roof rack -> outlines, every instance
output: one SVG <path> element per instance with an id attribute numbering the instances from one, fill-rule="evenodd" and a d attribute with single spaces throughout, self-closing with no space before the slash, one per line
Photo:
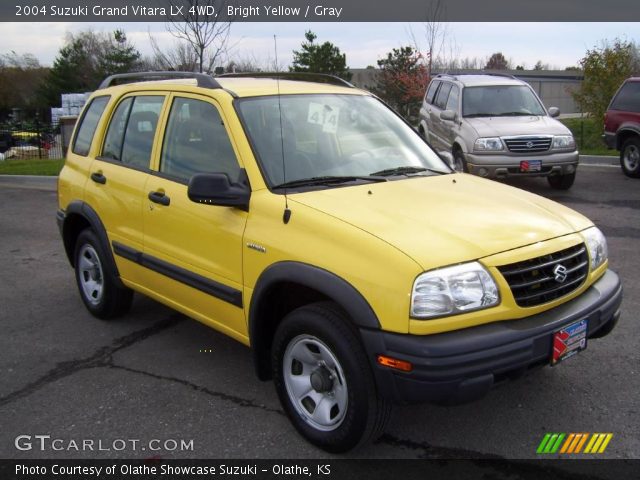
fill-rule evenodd
<path id="1" fill-rule="evenodd" d="M 220 84 L 210 75 L 201 73 L 174 71 L 150 71 L 148 72 L 139 72 L 116 74 L 110 76 L 103 80 L 98 88 L 103 89 L 120 83 L 119 80 L 129 80 L 121 83 L 135 83 L 137 81 L 144 81 L 150 79 L 171 79 L 175 78 L 179 79 L 183 78 L 196 79 L 198 87 L 215 89 L 222 88 Z"/>
<path id="2" fill-rule="evenodd" d="M 244 77 L 281 79 L 297 81 L 305 81 L 330 84 L 352 88 L 356 88 L 353 84 L 337 76 L 333 75 L 309 72 L 248 72 L 244 73 L 228 73 L 220 75 L 217 77 L 240 78 Z"/>
<path id="3" fill-rule="evenodd" d="M 512 79 L 516 79 L 518 78 L 511 74 L 496 72 L 478 71 L 476 72 L 452 72 L 442 73 L 435 76 L 438 77 L 448 77 L 452 78 L 457 79 L 458 76 L 477 75 L 486 75 L 503 77 Z"/>

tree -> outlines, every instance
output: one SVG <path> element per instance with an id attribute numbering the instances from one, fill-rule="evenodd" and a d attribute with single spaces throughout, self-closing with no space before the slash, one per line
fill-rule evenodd
<path id="1" fill-rule="evenodd" d="M 40 97 L 47 106 L 57 106 L 60 102 L 60 94 L 94 90 L 106 76 L 118 73 L 138 70 L 140 66 L 139 60 L 140 54 L 127 39 L 123 30 L 117 30 L 110 34 L 104 33 L 99 33 L 89 30 L 74 35 L 68 34 L 65 44 L 60 50 L 48 75 L 40 90 Z"/>
<path id="2" fill-rule="evenodd" d="M 378 95 L 403 115 L 409 119 L 416 114 L 416 107 L 418 108 L 426 90 L 429 80 L 428 68 L 422 55 L 411 46 L 405 46 L 398 49 L 394 48 L 391 52 L 387 53 L 387 57 L 377 61 L 380 72 L 375 90 Z"/>
<path id="3" fill-rule="evenodd" d="M 219 2 L 218 6 L 214 8 L 215 0 L 171 0 L 170 4 L 175 12 L 181 5 L 183 13 L 178 18 L 170 17 L 167 26 L 168 31 L 181 42 L 189 46 L 195 55 L 196 61 L 196 69 L 200 72 L 211 72 L 226 52 L 231 26 L 231 21 L 218 21 L 218 11 L 225 9 L 225 1 Z M 154 49 L 154 53 L 158 56 L 159 50 Z"/>
<path id="4" fill-rule="evenodd" d="M 15 51 L 0 55 L 0 117 L 5 117 L 14 108 L 20 108 L 29 115 L 39 107 L 36 92 L 46 76 L 48 69 L 41 66 L 36 58 L 30 54 L 19 55 Z"/>
<path id="5" fill-rule="evenodd" d="M 328 41 L 320 45 L 315 43 L 317 35 L 310 30 L 305 33 L 306 42 L 302 43 L 300 51 L 293 50 L 294 57 L 292 66 L 288 69 L 293 72 L 308 72 L 329 74 L 338 76 L 348 81 L 353 76 L 346 65 L 346 55 L 341 53 L 340 49 Z"/>
<path id="6" fill-rule="evenodd" d="M 640 58 L 637 46 L 631 42 L 616 39 L 611 43 L 604 41 L 601 46 L 588 50 L 579 63 L 584 73 L 584 78 L 580 91 L 571 93 L 580 106 L 582 111 L 597 119 L 602 118 L 612 97 L 625 79 L 640 72 Z"/>
<path id="7" fill-rule="evenodd" d="M 487 63 L 485 67 L 486 70 L 506 70 L 509 66 L 507 60 L 501 52 L 497 52 L 492 54 Z"/>
<path id="8" fill-rule="evenodd" d="M 547 70 L 549 69 L 549 65 L 547 64 L 543 64 L 541 60 L 538 60 L 536 64 L 534 65 L 533 70 L 538 71 Z"/>

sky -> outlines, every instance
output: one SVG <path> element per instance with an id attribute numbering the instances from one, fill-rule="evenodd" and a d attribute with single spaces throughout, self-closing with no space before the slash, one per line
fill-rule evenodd
<path id="1" fill-rule="evenodd" d="M 618 38 L 633 41 L 640 40 L 640 23 L 447 23 L 447 51 L 461 58 L 487 58 L 494 52 L 501 51 L 512 64 L 532 68 L 538 60 L 558 69 L 576 65 L 588 49 L 601 44 L 602 40 Z M 310 29 L 318 35 L 317 42 L 331 41 L 346 53 L 348 66 L 352 68 L 364 68 L 382 58 L 393 48 L 412 44 L 414 37 L 424 52 L 426 45 L 423 25 L 418 23 L 258 23 L 238 22 L 233 24 L 229 43 L 232 47 L 230 54 L 231 59 L 251 59 L 264 65 L 274 62 L 273 34 L 277 35 L 279 65 L 288 65 L 292 59 L 292 51 L 300 47 L 306 30 Z M 90 29 L 97 31 L 111 31 L 122 27 L 129 38 L 143 55 L 150 55 L 149 32 L 156 38 L 160 46 L 169 47 L 175 39 L 166 31 L 164 23 L 151 23 L 0 23 L 0 53 L 15 52 L 19 54 L 32 53 L 44 65 L 51 65 L 64 41 L 66 33 Z"/>

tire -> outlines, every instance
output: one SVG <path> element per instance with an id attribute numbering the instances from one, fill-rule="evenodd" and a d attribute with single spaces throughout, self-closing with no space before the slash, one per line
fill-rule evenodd
<path id="1" fill-rule="evenodd" d="M 463 153 L 460 149 L 456 148 L 453 152 L 454 164 L 453 166 L 457 173 L 468 173 L 468 166 Z"/>
<path id="2" fill-rule="evenodd" d="M 350 324 L 347 315 L 333 303 L 323 302 L 300 307 L 288 314 L 277 328 L 272 349 L 272 366 L 274 382 L 282 407 L 298 432 L 311 443 L 324 450 L 333 453 L 343 453 L 374 440 L 382 434 L 391 412 L 391 404 L 378 395 L 370 365 L 356 332 Z"/>
<path id="3" fill-rule="evenodd" d="M 640 178 L 640 138 L 636 137 L 632 137 L 624 142 L 620 154 L 620 163 L 624 174 L 632 178 Z"/>
<path id="4" fill-rule="evenodd" d="M 571 188 L 575 181 L 576 173 L 560 175 L 552 175 L 547 177 L 547 181 L 552 188 L 560 190 L 567 190 Z"/>
<path id="5" fill-rule="evenodd" d="M 91 314 L 103 320 L 115 318 L 124 314 L 130 309 L 134 291 L 117 286 L 106 273 L 105 269 L 107 258 L 94 232 L 90 229 L 85 229 L 79 235 L 76 242 L 74 257 L 75 273 L 78 289 L 84 304 Z"/>

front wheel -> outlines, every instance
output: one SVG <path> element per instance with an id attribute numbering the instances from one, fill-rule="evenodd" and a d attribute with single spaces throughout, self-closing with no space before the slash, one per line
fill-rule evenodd
<path id="1" fill-rule="evenodd" d="M 277 329 L 272 350 L 272 366 L 276 389 L 283 407 L 290 420 L 301 435 L 316 446 L 333 453 L 345 452 L 373 440 L 382 433 L 390 414 L 390 404 L 380 397 L 377 393 L 371 368 L 357 335 L 348 323 L 347 315 L 333 303 L 323 302 L 301 307 L 288 314 Z"/>
<path id="2" fill-rule="evenodd" d="M 627 140 L 623 145 L 620 155 L 620 161 L 623 172 L 626 175 L 633 178 L 640 178 L 640 139 L 635 137 Z"/>
<path id="3" fill-rule="evenodd" d="M 453 151 L 454 165 L 454 169 L 459 173 L 464 173 L 468 172 L 468 168 L 466 160 L 463 153 L 460 149 L 456 149 Z"/>
<path id="4" fill-rule="evenodd" d="M 555 189 L 562 190 L 566 190 L 570 189 L 573 184 L 575 180 L 576 172 L 570 174 L 556 175 L 552 175 L 547 177 L 548 182 L 551 187 Z"/>

